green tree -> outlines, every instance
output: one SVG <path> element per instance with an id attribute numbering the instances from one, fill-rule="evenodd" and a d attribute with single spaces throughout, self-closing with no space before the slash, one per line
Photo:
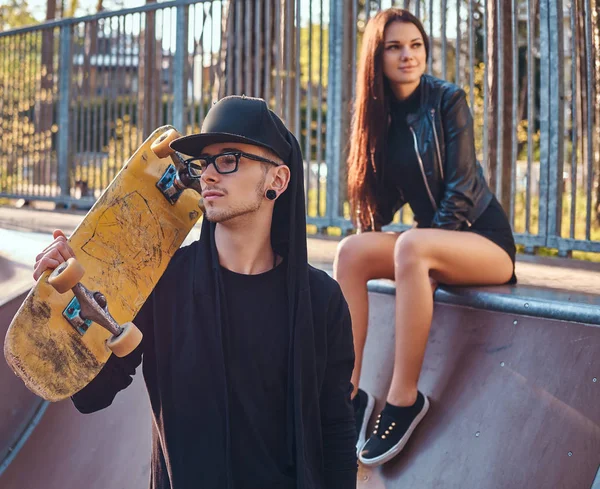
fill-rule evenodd
<path id="1" fill-rule="evenodd" d="M 8 0 L 7 4 L 4 5 L 0 5 L 0 31 L 8 30 L 29 25 L 37 24 L 38 22 L 32 15 L 29 4 L 27 0 Z"/>

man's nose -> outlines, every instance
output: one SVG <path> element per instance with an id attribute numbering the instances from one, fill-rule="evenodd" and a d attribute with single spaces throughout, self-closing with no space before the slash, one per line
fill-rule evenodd
<path id="1" fill-rule="evenodd" d="M 201 178 L 204 182 L 209 183 L 213 183 L 218 181 L 220 176 L 221 175 L 217 172 L 214 164 L 210 164 L 202 173 Z"/>

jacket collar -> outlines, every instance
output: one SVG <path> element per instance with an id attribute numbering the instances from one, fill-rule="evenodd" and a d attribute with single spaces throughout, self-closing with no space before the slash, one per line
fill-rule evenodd
<path id="1" fill-rule="evenodd" d="M 437 79 L 427 74 L 423 74 L 421 78 L 420 90 L 421 90 L 420 106 L 417 112 L 407 115 L 407 124 L 412 125 L 427 117 L 427 112 L 438 103 L 436 99 L 438 95 L 435 89 Z"/>

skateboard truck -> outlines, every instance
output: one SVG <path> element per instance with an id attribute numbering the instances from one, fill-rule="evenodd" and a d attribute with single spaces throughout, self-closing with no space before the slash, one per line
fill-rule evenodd
<path id="1" fill-rule="evenodd" d="M 81 308 L 80 303 L 77 297 L 73 297 L 73 298 L 63 312 L 63 315 L 72 326 L 83 336 L 87 331 L 92 322 L 90 319 L 84 319 L 81 315 Z"/>
<path id="2" fill-rule="evenodd" d="M 106 329 L 115 336 L 119 336 L 123 330 L 114 319 L 108 310 L 106 298 L 102 293 L 90 291 L 82 283 L 78 283 L 71 289 L 75 296 L 63 313 L 63 315 L 77 331 L 84 335 L 93 320 L 95 322 Z"/>
<path id="3" fill-rule="evenodd" d="M 199 189 L 199 184 L 189 176 L 187 168 L 180 168 L 178 171 L 174 164 L 170 164 L 165 172 L 156 185 L 163 195 L 171 204 L 175 204 L 183 191 L 188 188 L 195 188 L 201 193 Z"/>
<path id="4" fill-rule="evenodd" d="M 190 178 L 187 168 L 181 166 L 178 171 L 175 165 L 171 164 L 167 169 L 156 185 L 166 199 L 174 206 L 184 189 L 190 188 L 194 189 L 201 195 L 201 189 L 198 181 Z M 204 208 L 202 199 L 200 199 L 199 204 L 200 209 L 204 212 Z M 173 159 L 177 158 L 182 159 L 178 156 L 176 157 L 172 155 Z"/>
<path id="5" fill-rule="evenodd" d="M 138 346 L 142 338 L 142 334 L 132 322 L 128 322 L 121 326 L 117 323 L 108 310 L 107 298 L 100 291 L 91 291 L 79 282 L 85 272 L 79 263 L 72 257 L 60 265 L 48 276 L 48 282 L 61 294 L 71 289 L 75 296 L 69 303 L 63 312 L 65 319 L 83 336 L 93 321 L 111 333 L 112 335 L 107 341 L 107 347 L 119 357 L 129 354 Z"/>
<path id="6" fill-rule="evenodd" d="M 188 188 L 192 188 L 201 194 L 201 186 L 199 181 L 190 177 L 185 160 L 176 152 L 170 148 L 170 143 L 181 136 L 173 129 L 162 134 L 152 145 L 151 149 L 158 158 L 170 158 L 172 162 L 167 168 L 162 176 L 156 184 L 157 187 L 170 204 L 174 205 L 183 191 Z M 198 204 L 202 209 L 202 202 Z"/>
<path id="7" fill-rule="evenodd" d="M 183 190 L 189 187 L 185 183 L 189 178 L 185 169 L 178 171 L 174 165 L 170 164 L 165 172 L 156 185 L 164 196 L 171 204 L 175 204 Z"/>
<path id="8" fill-rule="evenodd" d="M 170 156 L 173 162 L 167 168 L 163 175 L 159 180 L 156 185 L 163 195 L 171 204 L 175 204 L 183 191 L 188 188 L 194 188 L 201 194 L 201 190 L 198 182 L 190 177 L 186 166 L 183 159 L 177 154 L 171 154 Z"/>

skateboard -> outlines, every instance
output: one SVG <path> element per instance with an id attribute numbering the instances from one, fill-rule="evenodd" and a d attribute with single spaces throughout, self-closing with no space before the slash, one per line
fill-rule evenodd
<path id="1" fill-rule="evenodd" d="M 15 315 L 6 334 L 3 352 L 8 364 L 31 391 L 48 401 L 58 401 L 73 395 L 93 380 L 111 355 L 124 356 L 136 349 L 143 335 L 132 322 L 166 268 L 170 260 L 201 216 L 203 210 L 199 182 L 189 178 L 184 161 L 168 144 L 181 135 L 172 126 L 164 126 L 155 130 L 128 160 L 68 239 L 75 256 L 52 271 L 44 272 Z"/>

